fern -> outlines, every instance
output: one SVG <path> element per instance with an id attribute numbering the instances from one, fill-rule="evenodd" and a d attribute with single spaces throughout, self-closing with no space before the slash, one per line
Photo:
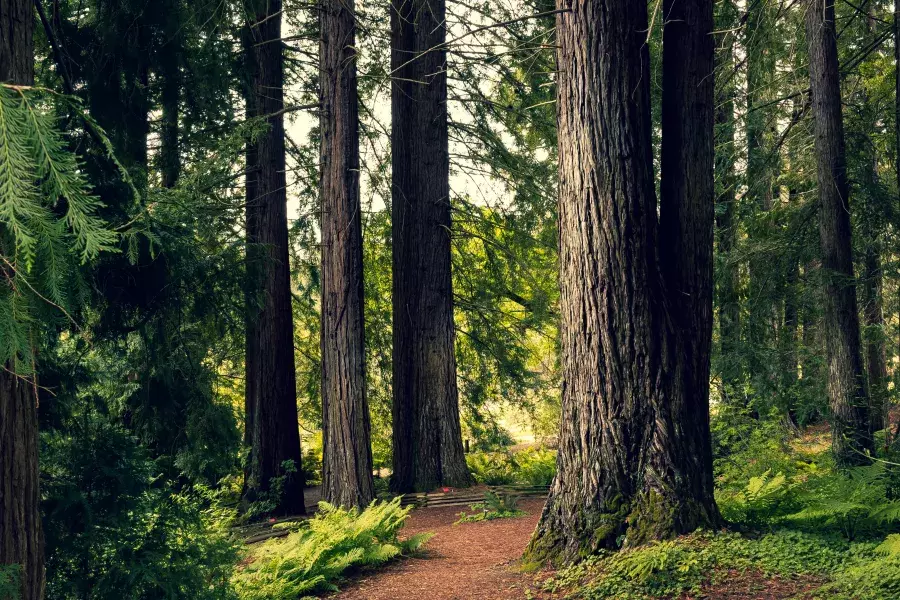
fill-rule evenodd
<path id="1" fill-rule="evenodd" d="M 298 531 L 281 540 L 272 540 L 255 549 L 249 558 L 250 564 L 235 575 L 234 580 L 236 588 L 243 600 L 282 599 L 295 599 L 299 596 L 315 592 L 337 590 L 335 583 L 346 571 L 356 568 L 377 566 L 416 550 L 431 537 L 427 534 L 420 534 L 401 541 L 398 534 L 408 515 L 410 508 L 402 508 L 399 497 L 391 502 L 374 502 L 363 511 L 341 509 L 321 502 L 319 514 Z"/>
<path id="2" fill-rule="evenodd" d="M 53 115 L 43 97 L 48 91 L 18 86 L 0 85 L 0 341 L 0 363 L 21 363 L 30 356 L 35 324 L 42 321 L 36 314 L 43 308 L 71 319 L 67 310 L 70 300 L 67 290 L 80 265 L 97 257 L 100 253 L 114 251 L 119 237 L 96 213 L 103 206 L 91 191 L 76 155 L 70 151 Z M 31 359 L 24 361 L 24 370 L 30 369 Z"/>

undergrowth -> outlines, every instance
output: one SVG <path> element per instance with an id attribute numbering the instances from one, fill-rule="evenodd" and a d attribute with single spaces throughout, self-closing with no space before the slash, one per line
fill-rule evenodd
<path id="1" fill-rule="evenodd" d="M 21 578 L 20 580 L 21 570 L 21 565 L 15 564 L 0 564 L 0 600 L 18 600 L 20 594 Z"/>
<path id="2" fill-rule="evenodd" d="M 526 512 L 518 509 L 518 498 L 515 494 L 498 493 L 491 491 L 487 491 L 483 502 L 471 504 L 469 508 L 473 512 L 467 513 L 464 511 L 458 514 L 459 518 L 456 524 L 465 523 L 486 521 L 507 518 L 513 518 L 523 516 L 527 514 Z"/>
<path id="3" fill-rule="evenodd" d="M 336 508 L 326 503 L 320 503 L 318 515 L 302 524 L 298 530 L 281 539 L 273 539 L 253 548 L 233 578 L 233 584 L 241 600 L 291 600 L 317 593 L 337 590 L 336 582 L 350 570 L 381 565 L 399 556 L 413 552 L 430 538 L 430 534 L 421 534 L 402 540 L 398 536 L 411 508 L 402 508 L 398 498 L 390 502 L 374 502 L 363 511 Z"/>
<path id="4" fill-rule="evenodd" d="M 478 483 L 489 485 L 508 485 L 513 484 L 537 486 L 546 486 L 551 484 L 556 471 L 556 452 L 545 448 L 529 448 L 515 452 L 484 452 L 467 454 L 466 458 L 468 466 L 473 476 Z"/>
<path id="5" fill-rule="evenodd" d="M 900 506 L 893 459 L 839 472 L 834 466 L 823 440 L 794 438 L 776 420 L 764 420 L 754 424 L 717 423 L 716 499 L 731 531 L 703 532 L 634 549 L 598 554 L 557 573 L 543 584 L 547 591 L 569 593 L 568 597 L 589 600 L 643 600 L 681 597 L 686 594 L 708 593 L 711 587 L 725 583 L 733 571 L 759 573 L 762 578 L 808 576 L 819 589 L 801 594 L 797 599 L 880 600 L 900 597 Z"/>

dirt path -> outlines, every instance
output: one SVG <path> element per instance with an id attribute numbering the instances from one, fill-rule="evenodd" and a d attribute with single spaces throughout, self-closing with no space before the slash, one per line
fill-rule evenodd
<path id="1" fill-rule="evenodd" d="M 402 560 L 374 573 L 363 575 L 348 584 L 346 590 L 332 597 L 337 600 L 519 600 L 526 597 L 525 590 L 533 580 L 531 576 L 519 572 L 516 564 L 529 540 L 537 523 L 544 499 L 528 499 L 520 501 L 519 507 L 528 513 L 525 517 L 455 525 L 462 507 L 425 508 L 413 511 L 403 531 L 412 534 L 425 531 L 434 533 L 421 556 Z"/>

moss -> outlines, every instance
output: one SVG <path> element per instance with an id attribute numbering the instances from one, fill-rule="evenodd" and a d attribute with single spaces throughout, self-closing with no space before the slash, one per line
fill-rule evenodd
<path id="1" fill-rule="evenodd" d="M 647 492 L 641 493 L 634 505 L 634 509 L 628 517 L 628 527 L 624 545 L 630 547 L 637 546 L 653 540 L 659 540 L 673 538 L 678 532 L 678 503 L 672 502 L 664 495 L 652 489 Z"/>

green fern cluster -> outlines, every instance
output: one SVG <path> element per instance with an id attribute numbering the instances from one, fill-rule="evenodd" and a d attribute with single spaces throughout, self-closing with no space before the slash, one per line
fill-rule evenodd
<path id="1" fill-rule="evenodd" d="M 0 566 L 0 600 L 19 600 L 21 586 L 20 582 L 21 572 L 21 565 L 15 564 L 4 564 Z"/>
<path id="2" fill-rule="evenodd" d="M 96 213 L 102 206 L 98 198 L 92 194 L 78 160 L 59 130 L 53 113 L 43 97 L 46 92 L 34 88 L 0 85 L 0 364 L 10 361 L 20 361 L 31 354 L 32 328 L 37 319 L 38 306 L 64 313 L 72 300 L 72 278 L 78 266 L 94 258 L 101 252 L 114 250 L 118 237 Z M 31 368 L 28 360 L 24 369 Z"/>
<path id="3" fill-rule="evenodd" d="M 884 463 L 879 462 L 870 466 L 854 468 L 843 472 L 834 472 L 810 479 L 799 488 L 798 499 L 804 509 L 786 517 L 785 522 L 794 526 L 812 528 L 836 528 L 850 541 L 865 533 L 875 534 L 900 522 L 900 501 L 889 498 L 887 492 L 890 473 Z"/>
<path id="4" fill-rule="evenodd" d="M 489 452 L 468 454 L 466 458 L 469 469 L 476 481 L 488 485 L 500 485 L 517 484 L 539 486 L 550 485 L 556 472 L 556 452 L 545 448 L 529 448 L 516 452 Z"/>
<path id="5" fill-rule="evenodd" d="M 323 502 L 319 506 L 320 513 L 299 530 L 282 539 L 270 540 L 254 550 L 248 558 L 249 564 L 234 575 L 234 584 L 241 600 L 293 600 L 312 593 L 337 590 L 335 583 L 345 572 L 353 568 L 377 566 L 404 554 L 415 551 L 429 538 L 431 534 L 420 534 L 400 541 L 398 534 L 411 508 L 402 508 L 398 498 L 390 502 L 374 502 L 363 511 L 339 509 Z"/>
<path id="6" fill-rule="evenodd" d="M 518 509 L 518 496 L 514 494 L 504 493 L 499 493 L 492 491 L 487 491 L 483 502 L 471 504 L 470 507 L 471 513 L 461 512 L 457 524 L 462 523 L 477 522 L 507 518 L 513 518 L 526 515 L 526 512 Z"/>

